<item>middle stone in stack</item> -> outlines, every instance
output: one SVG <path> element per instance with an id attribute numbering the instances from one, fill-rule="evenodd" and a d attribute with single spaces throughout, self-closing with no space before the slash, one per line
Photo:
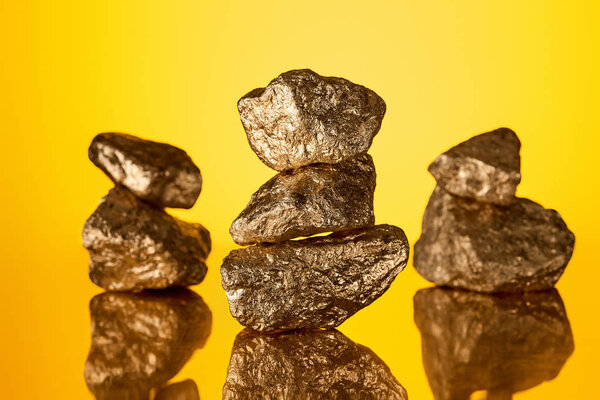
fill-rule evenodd
<path id="1" fill-rule="evenodd" d="M 294 70 L 281 74 L 265 88 L 255 89 L 239 100 L 238 108 L 251 147 L 265 164 L 281 172 L 266 183 L 253 194 L 249 203 L 231 226 L 230 232 L 235 242 L 241 245 L 257 245 L 232 251 L 224 260 L 221 269 L 223 287 L 227 293 L 231 314 L 242 324 L 259 331 L 296 329 L 333 328 L 383 294 L 406 265 L 409 253 L 408 240 L 400 228 L 389 225 L 374 225 L 373 200 L 376 176 L 372 158 L 366 153 L 379 129 L 386 109 L 385 103 L 375 92 L 341 78 L 323 77 L 309 70 Z M 298 240 L 289 239 L 333 231 L 330 235 Z"/>

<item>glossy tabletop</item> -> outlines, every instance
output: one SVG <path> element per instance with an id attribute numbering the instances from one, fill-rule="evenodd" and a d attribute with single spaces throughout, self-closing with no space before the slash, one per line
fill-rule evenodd
<path id="1" fill-rule="evenodd" d="M 333 373 L 348 374 L 347 385 L 361 385 L 369 376 L 382 386 L 400 384 L 415 399 L 523 399 L 600 399 L 596 378 L 600 349 L 598 225 L 599 78 L 598 7 L 594 2 L 414 2 L 377 0 L 369 2 L 238 2 L 234 1 L 144 2 L 6 2 L 0 5 L 2 108 L 0 248 L 3 284 L 0 294 L 1 397 L 31 399 L 93 399 L 92 390 L 101 398 L 103 388 L 88 387 L 84 373 L 86 360 L 113 368 L 157 369 L 149 381 L 120 382 L 119 392 L 104 398 L 176 398 L 177 393 L 197 390 L 201 399 L 221 399 L 232 356 L 239 381 L 292 392 L 326 384 Z M 383 124 L 370 150 L 378 174 L 374 208 L 377 222 L 403 227 L 412 246 L 419 237 L 422 214 L 435 184 L 426 167 L 441 151 L 476 134 L 505 125 L 516 131 L 522 142 L 522 181 L 517 194 L 558 210 L 576 237 L 575 252 L 555 292 L 513 297 L 494 297 L 432 288 L 409 264 L 383 296 L 342 324 L 338 332 L 256 339 L 231 317 L 218 272 L 223 258 L 236 247 L 227 231 L 254 191 L 276 173 L 262 164 L 249 147 L 235 106 L 238 98 L 286 70 L 305 66 L 325 75 L 340 75 L 375 90 L 388 104 Z M 106 295 L 88 279 L 88 255 L 81 243 L 82 225 L 112 184 L 87 158 L 87 148 L 95 133 L 114 129 L 183 147 L 202 170 L 205 186 L 192 210 L 167 210 L 182 219 L 202 223 L 211 232 L 212 246 L 206 279 L 189 292 L 156 298 Z M 92 322 L 110 333 L 112 352 L 99 353 L 91 335 Z M 271 357 L 286 361 L 293 373 L 266 375 Z M 347 358 L 332 356 L 331 348 L 344 349 Z M 144 322 L 153 334 L 140 334 Z M 189 307 L 179 307 L 182 295 Z"/>

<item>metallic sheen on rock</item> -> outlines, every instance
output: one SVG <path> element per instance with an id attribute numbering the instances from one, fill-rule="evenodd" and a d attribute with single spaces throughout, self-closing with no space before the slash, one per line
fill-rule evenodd
<path id="1" fill-rule="evenodd" d="M 417 292 L 414 299 L 415 321 L 422 335 L 422 356 L 424 366 L 435 400 L 469 400 L 473 392 L 483 390 L 488 391 L 486 399 L 511 399 L 513 393 L 526 390 L 556 377 L 574 349 L 573 335 L 561 298 L 556 290 L 509 295 L 483 294 L 443 288 L 431 288 Z"/>
<path id="2" fill-rule="evenodd" d="M 160 207 L 191 208 L 197 200 L 202 188 L 202 179 L 200 171 L 187 154 L 182 150 L 168 144 L 141 139 L 131 135 L 119 133 L 101 133 L 94 138 L 89 148 L 89 158 L 98 167 L 114 182 L 127 188 L 139 198 Z"/>
<path id="3" fill-rule="evenodd" d="M 389 225 L 378 225 L 373 227 L 334 233 L 329 235 L 300 240 L 293 240 L 271 245 L 260 244 L 255 246 L 234 250 L 225 258 L 221 267 L 222 285 L 226 291 L 232 316 L 242 324 L 258 331 L 297 329 L 329 328 L 337 326 L 358 311 L 373 302 L 387 290 L 397 275 L 406 265 L 409 253 L 409 247 L 405 234 L 400 228 Z"/>
<path id="4" fill-rule="evenodd" d="M 138 293 L 105 293 L 95 296 L 90 303 L 91 329 L 92 334 L 90 351 L 86 362 L 84 375 L 87 386 L 97 399 L 110 399 L 149 400 L 150 391 L 154 388 L 159 388 L 176 375 L 197 348 L 203 347 L 211 331 L 212 317 L 210 310 L 199 295 L 187 289 L 172 289 L 164 291 L 146 291 Z"/>
<path id="5" fill-rule="evenodd" d="M 437 186 L 432 194 L 423 217 L 421 237 L 414 246 L 414 266 L 423 277 L 437 285 L 457 287 L 482 292 L 498 292 L 531 291 L 551 288 L 558 281 L 572 255 L 575 239 L 558 213 L 529 200 L 518 197 L 512 206 L 502 207 L 454 196 Z"/>
<path id="6" fill-rule="evenodd" d="M 211 245 L 209 232 L 200 224 L 184 222 L 169 215 L 163 210 L 142 202 L 124 188 L 115 187 L 102 200 L 99 206 L 86 222 L 83 229 L 83 243 L 90 253 L 89 276 L 94 283 L 107 290 L 120 290 L 161 289 L 174 286 L 187 286 L 199 283 L 203 280 L 207 270 L 205 263 Z"/>
<path id="7" fill-rule="evenodd" d="M 520 142 L 516 134 L 508 128 L 500 128 L 493 131 L 478 135 L 454 147 L 437 157 L 435 161 L 429 166 L 429 171 L 435 178 L 438 184 L 449 192 L 458 196 L 473 198 L 482 201 L 503 205 L 508 205 L 514 201 L 517 186 L 521 181 L 520 166 Z"/>
<path id="8" fill-rule="evenodd" d="M 196 384 L 192 379 L 188 379 L 183 381 L 175 383 L 170 384 L 159 390 L 153 400 L 200 400 L 200 395 Z"/>
<path id="9" fill-rule="evenodd" d="M 315 163 L 336 163 L 362 153 L 366 153 L 379 129 L 386 110 L 385 102 L 373 91 L 342 78 L 321 76 L 308 69 L 287 71 L 269 83 L 267 87 L 253 90 L 238 101 L 238 109 L 250 146 L 262 161 L 271 168 L 280 171 Z"/>
<path id="10" fill-rule="evenodd" d="M 289 171 L 281 172 L 262 186 L 252 196 L 248 205 L 231 225 L 230 232 L 235 242 L 241 245 L 245 245 L 263 242 L 278 242 L 302 236 L 310 236 L 318 233 L 345 230 L 374 225 L 375 220 L 373 210 L 373 198 L 376 181 L 376 174 L 372 159 L 369 155 L 365 154 L 353 159 L 344 161 L 338 164 L 316 164 Z"/>
<path id="11" fill-rule="evenodd" d="M 270 400 L 361 399 L 389 399 L 404 400 L 408 398 L 406 391 L 394 377 L 385 363 L 372 350 L 353 342 L 337 330 L 310 331 L 273 335 L 260 334 L 249 331 L 242 331 L 236 338 L 233 348 L 223 392 L 223 400 L 256 399 Z"/>

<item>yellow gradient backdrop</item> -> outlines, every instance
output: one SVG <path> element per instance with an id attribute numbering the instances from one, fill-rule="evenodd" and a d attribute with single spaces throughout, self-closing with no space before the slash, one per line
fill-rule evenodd
<path id="1" fill-rule="evenodd" d="M 2 123 L 0 220 L 0 245 L 3 287 L 0 293 L 2 359 L 0 370 L 2 398 L 79 399 L 90 397 L 83 380 L 83 365 L 90 342 L 88 300 L 99 291 L 87 278 L 87 254 L 81 244 L 80 227 L 112 185 L 87 159 L 87 146 L 96 133 L 110 130 L 123 131 L 183 147 L 201 168 L 206 184 L 193 210 L 172 212 L 183 218 L 204 223 L 214 240 L 207 279 L 196 288 L 213 311 L 212 334 L 205 348 L 198 351 L 175 379 L 194 378 L 204 399 L 219 399 L 234 337 L 241 328 L 230 316 L 218 271 L 222 258 L 235 246 L 228 234 L 229 225 L 255 190 L 275 172 L 263 165 L 249 148 L 236 109 L 237 98 L 289 69 L 307 67 L 325 75 L 342 76 L 375 90 L 388 103 L 387 115 L 371 149 L 378 172 L 375 208 L 377 221 L 402 226 L 413 245 L 420 233 L 420 218 L 435 182 L 425 168 L 438 153 L 475 134 L 505 125 L 515 130 L 522 140 L 522 182 L 517 193 L 559 211 L 578 238 L 573 259 L 559 285 L 575 334 L 576 350 L 557 379 L 515 396 L 519 399 L 600 398 L 596 369 L 600 354 L 598 224 L 600 103 L 599 8 L 597 1 L 283 1 L 0 1 L 0 114 Z M 432 398 L 420 359 L 420 335 L 413 323 L 412 296 L 418 288 L 428 286 L 409 265 L 383 297 L 341 326 L 341 331 L 355 341 L 369 347 L 385 361 L 413 399 Z"/>

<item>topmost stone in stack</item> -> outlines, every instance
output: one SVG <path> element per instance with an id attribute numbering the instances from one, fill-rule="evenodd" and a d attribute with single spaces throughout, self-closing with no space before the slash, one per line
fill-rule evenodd
<path id="1" fill-rule="evenodd" d="M 556 211 L 547 209 L 530 200 L 516 197 L 515 192 L 520 179 L 520 141 L 514 132 L 505 127 L 478 135 L 452 148 L 441 155 L 430 165 L 429 170 L 436 179 L 437 186 L 430 198 L 423 217 L 421 237 L 415 245 L 414 265 L 418 272 L 426 279 L 438 285 L 450 286 L 482 292 L 506 292 L 533 291 L 551 288 L 561 276 L 571 256 L 574 245 L 574 236 Z"/>
<path id="2" fill-rule="evenodd" d="M 263 89 L 255 89 L 238 102 L 241 118 L 251 146 L 261 160 L 274 169 L 282 171 L 260 188 L 252 197 L 246 208 L 232 224 L 230 231 L 235 243 L 257 245 L 233 251 L 226 257 L 221 268 L 223 286 L 227 293 L 232 315 L 242 324 L 260 331 L 335 327 L 384 293 L 407 263 L 409 248 L 404 232 L 399 228 L 388 225 L 374 226 L 373 199 L 376 174 L 372 159 L 366 152 L 379 128 L 385 111 L 385 102 L 372 91 L 341 78 L 322 77 L 308 69 L 285 72 Z M 290 239 L 332 231 L 331 235 L 300 240 Z"/>
<path id="3" fill-rule="evenodd" d="M 473 198 L 479 201 L 502 205 L 508 205 L 515 201 L 515 195 L 517 186 L 521 181 L 519 152 L 521 144 L 516 134 L 508 128 L 500 128 L 493 131 L 481 134 L 455 146 L 439 156 L 435 160 L 429 167 L 429 171 L 435 178 L 439 185 L 449 192 L 457 196 Z"/>
<path id="4" fill-rule="evenodd" d="M 373 91 L 342 78 L 332 77 L 324 77 L 308 69 L 287 71 L 272 81 L 267 87 L 253 90 L 239 100 L 238 108 L 251 148 L 266 165 L 278 171 L 296 168 L 315 163 L 337 163 L 368 151 L 376 134 L 379 130 L 386 110 L 385 102 Z"/>
<path id="5" fill-rule="evenodd" d="M 89 158 L 100 169 L 116 184 L 124 186 L 140 199 L 159 207 L 185 208 L 189 209 L 194 205 L 202 189 L 202 177 L 200 171 L 185 151 L 171 145 L 142 139 L 128 134 L 110 132 L 98 134 L 93 140 L 89 148 Z"/>

